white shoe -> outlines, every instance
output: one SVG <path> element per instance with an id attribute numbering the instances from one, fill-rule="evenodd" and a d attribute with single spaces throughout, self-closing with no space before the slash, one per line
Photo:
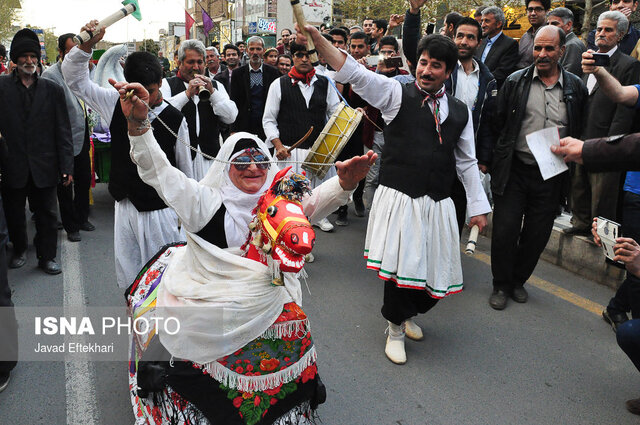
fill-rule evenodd
<path id="1" fill-rule="evenodd" d="M 325 217 L 316 224 L 316 226 L 320 228 L 322 231 L 327 232 L 331 232 L 334 228 L 333 224 Z"/>
<path id="2" fill-rule="evenodd" d="M 304 258 L 306 263 L 312 263 L 316 260 L 315 259 L 312 253 L 308 253 L 310 254 L 306 254 Z"/>
<path id="3" fill-rule="evenodd" d="M 405 334 L 401 326 L 395 325 L 389 322 L 388 335 L 385 349 L 385 353 L 389 360 L 396 364 L 402 365 L 406 363 L 406 356 L 404 340 Z"/>
<path id="4" fill-rule="evenodd" d="M 424 338 L 423 332 L 419 325 L 417 325 L 412 319 L 407 319 L 404 323 L 406 336 L 411 339 L 417 341 L 423 340 Z"/>

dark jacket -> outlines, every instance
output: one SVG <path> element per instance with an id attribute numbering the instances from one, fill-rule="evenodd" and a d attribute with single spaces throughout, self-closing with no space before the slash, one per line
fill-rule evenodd
<path id="1" fill-rule="evenodd" d="M 487 66 L 480 61 L 477 61 L 480 71 L 478 93 L 472 113 L 474 131 L 476 147 L 476 154 L 479 164 L 488 166 L 491 164 L 493 148 L 497 135 L 495 131 L 492 120 L 496 107 L 495 103 L 497 96 L 497 84 L 495 79 Z M 455 91 L 457 83 L 457 76 L 460 65 L 459 62 L 454 68 L 449 79 L 445 81 L 446 92 L 455 97 Z"/>
<path id="2" fill-rule="evenodd" d="M 584 142 L 582 153 L 583 164 L 587 170 L 591 172 L 614 171 L 640 171 L 640 133 L 635 133 L 624 136 L 618 136 L 588 140 Z"/>
<path id="3" fill-rule="evenodd" d="M 503 194 L 509 178 L 515 145 L 520 131 L 526 108 L 535 64 L 509 75 L 498 94 L 496 113 L 494 117 L 494 126 L 499 132 L 499 136 L 496 142 L 491 169 L 491 183 L 492 191 L 499 195 Z M 566 104 L 568 119 L 569 135 L 576 138 L 580 136 L 586 115 L 585 110 L 587 95 L 587 89 L 580 79 L 573 74 L 561 69 L 563 77 L 563 99 Z"/>
<path id="4" fill-rule="evenodd" d="M 614 102 L 599 88 L 597 82 L 588 98 L 588 113 L 583 131 L 580 138 L 587 139 L 631 133 L 637 124 L 633 121 L 637 113 L 634 109 Z M 620 47 L 611 55 L 610 66 L 606 67 L 607 71 L 623 85 L 629 85 L 637 83 L 640 79 L 640 62 L 621 52 Z M 585 75 L 582 80 L 586 84 L 589 75 Z"/>
<path id="5" fill-rule="evenodd" d="M 224 87 L 226 92 L 229 93 L 230 79 L 229 73 L 229 69 L 225 68 L 224 70 L 215 75 L 213 79 L 216 81 L 220 82 Z"/>
<path id="6" fill-rule="evenodd" d="M 412 65 L 415 68 L 417 64 L 417 47 L 420 37 L 420 14 L 414 15 L 407 10 L 405 14 L 405 19 L 403 23 L 402 40 L 402 46 L 403 52 L 406 58 Z"/>
<path id="7" fill-rule="evenodd" d="M 247 131 L 252 132 L 250 128 L 257 127 L 262 128 L 262 123 L 252 126 L 250 122 L 251 111 L 250 90 L 250 78 L 249 71 L 250 65 L 245 65 L 233 70 L 229 92 L 231 100 L 235 102 L 238 109 L 238 113 L 236 121 L 231 126 L 231 132 Z M 265 103 L 269 88 L 272 82 L 279 78 L 280 74 L 276 68 L 263 63 L 263 88 L 262 103 Z M 258 136 L 264 139 L 264 133 L 262 130 Z"/>
<path id="8" fill-rule="evenodd" d="M 484 63 L 490 70 L 497 82 L 498 88 L 500 88 L 507 77 L 513 72 L 517 70 L 517 64 L 519 61 L 519 45 L 513 38 L 509 37 L 502 33 L 496 40 L 485 59 Z M 475 58 L 480 61 L 488 41 L 488 37 L 484 37 L 476 52 Z"/>
<path id="9" fill-rule="evenodd" d="M 61 86 L 50 80 L 38 78 L 29 115 L 25 118 L 17 78 L 15 70 L 12 74 L 0 76 L 0 132 L 6 140 L 8 153 L 3 159 L 2 168 L 3 172 L 2 183 L 11 188 L 25 188 L 30 174 L 37 189 L 57 186 L 62 174 L 73 174 L 73 143 L 70 128 L 70 124 L 64 92 Z"/>

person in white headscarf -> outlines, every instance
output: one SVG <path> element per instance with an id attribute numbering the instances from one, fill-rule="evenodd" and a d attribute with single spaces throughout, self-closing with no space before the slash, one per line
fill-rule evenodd
<path id="1" fill-rule="evenodd" d="M 176 417 L 187 418 L 194 423 L 253 423 L 256 414 L 262 424 L 307 423 L 317 405 L 324 400 L 324 388 L 317 374 L 315 350 L 308 327 L 308 320 L 301 308 L 300 284 L 296 274 L 284 272 L 284 286 L 273 286 L 270 268 L 262 263 L 242 256 L 241 245 L 247 241 L 252 211 L 263 192 L 269 188 L 278 169 L 270 156 L 264 142 L 250 133 L 236 133 L 223 144 L 215 162 L 200 183 L 188 178 L 171 166 L 144 121 L 147 111 L 141 99 L 146 101 L 147 93 L 140 84 L 117 83 L 123 111 L 128 118 L 132 158 L 143 181 L 156 189 L 159 195 L 178 215 L 186 232 L 188 243 L 161 251 L 131 287 L 128 300 L 134 316 L 150 290 L 157 288 L 156 314 L 178 318 L 181 331 L 173 335 L 158 329 L 159 340 L 173 358 L 185 360 L 172 362 L 165 389 L 154 396 L 132 392 L 133 411 L 140 423 L 182 423 Z M 372 151 L 365 155 L 336 164 L 337 176 L 314 189 L 302 202 L 305 213 L 311 222 L 325 216 L 347 200 L 377 157 Z M 130 372 L 131 389 L 139 388 L 136 365 Z M 135 95 L 125 101 L 125 92 L 134 89 Z M 138 356 L 130 364 L 138 365 Z"/>

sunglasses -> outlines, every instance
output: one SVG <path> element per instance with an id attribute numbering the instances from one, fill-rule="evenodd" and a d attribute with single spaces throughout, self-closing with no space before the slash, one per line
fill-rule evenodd
<path id="1" fill-rule="evenodd" d="M 233 160 L 233 164 L 237 170 L 242 171 L 248 169 L 251 165 L 251 163 L 256 163 L 257 168 L 264 170 L 270 167 L 269 159 L 261 152 L 254 148 L 246 149 L 242 155 L 237 157 Z"/>
<path id="2" fill-rule="evenodd" d="M 308 58 L 310 57 L 309 53 L 299 52 L 297 52 L 293 55 L 297 58 L 301 59 L 305 57 Z"/>

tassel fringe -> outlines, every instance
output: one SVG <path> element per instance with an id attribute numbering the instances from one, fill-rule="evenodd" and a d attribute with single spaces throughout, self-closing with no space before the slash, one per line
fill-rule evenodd
<path id="1" fill-rule="evenodd" d="M 212 378 L 228 387 L 240 391 L 249 392 L 264 391 L 292 381 L 300 376 L 304 370 L 313 364 L 317 358 L 315 347 L 311 347 L 305 355 L 295 364 L 283 370 L 262 376 L 245 376 L 232 371 L 223 366 L 217 362 L 213 362 L 203 365 L 203 370 L 209 374 Z"/>

